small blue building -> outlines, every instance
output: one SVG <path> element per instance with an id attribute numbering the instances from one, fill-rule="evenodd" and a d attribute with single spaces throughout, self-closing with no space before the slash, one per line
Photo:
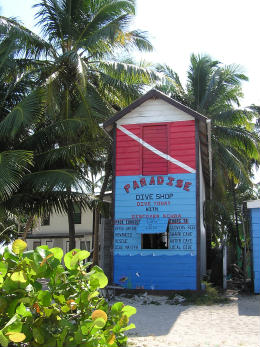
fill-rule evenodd
<path id="1" fill-rule="evenodd" d="M 112 137 L 114 142 L 113 161 L 113 217 L 114 221 L 113 236 L 113 282 L 129 289 L 162 290 L 200 290 L 202 277 L 206 274 L 206 229 L 203 221 L 204 203 L 210 197 L 211 177 L 211 149 L 210 120 L 205 117 L 156 90 L 152 90 L 105 122 L 103 126 L 107 133 Z"/>
<path id="2" fill-rule="evenodd" d="M 248 201 L 247 204 L 247 208 L 248 208 L 250 212 L 251 222 L 251 243 L 253 266 L 254 289 L 254 293 L 260 294 L 260 200 L 254 200 L 252 201 Z"/>

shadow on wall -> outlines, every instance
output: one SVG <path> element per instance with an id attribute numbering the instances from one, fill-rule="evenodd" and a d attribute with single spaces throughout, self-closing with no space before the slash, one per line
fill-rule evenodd
<path id="1" fill-rule="evenodd" d="M 240 316 L 260 316 L 260 304 L 259 306 L 260 299 L 260 295 L 251 295 L 247 296 L 240 296 L 238 299 L 238 311 Z"/>

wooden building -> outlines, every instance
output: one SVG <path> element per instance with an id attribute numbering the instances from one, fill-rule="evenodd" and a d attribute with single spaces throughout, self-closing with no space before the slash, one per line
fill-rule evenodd
<path id="1" fill-rule="evenodd" d="M 254 293 L 260 293 L 260 200 L 255 200 L 251 201 L 247 201 L 247 208 L 249 209 L 250 213 L 250 217 L 251 221 L 250 226 L 251 236 L 252 264 L 253 275 L 254 285 Z"/>
<path id="2" fill-rule="evenodd" d="M 113 216 L 114 220 L 113 257 L 113 279 L 115 283 L 130 289 L 173 290 L 195 290 L 200 289 L 202 276 L 206 274 L 206 233 L 203 221 L 204 200 L 210 197 L 211 176 L 210 121 L 202 115 L 159 92 L 152 90 L 105 122 L 102 127 L 113 138 L 114 144 Z"/>

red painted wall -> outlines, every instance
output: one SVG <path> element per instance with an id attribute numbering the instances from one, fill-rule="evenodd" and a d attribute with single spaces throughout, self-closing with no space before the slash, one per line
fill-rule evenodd
<path id="1" fill-rule="evenodd" d="M 195 149 L 195 120 L 190 121 L 183 121 L 167 123 L 138 124 L 130 125 L 121 125 L 126 129 L 130 131 L 146 142 L 162 152 L 169 155 L 196 170 Z M 126 176 L 162 174 L 187 173 L 184 169 L 160 157 L 142 146 L 136 141 L 117 128 L 116 149 L 116 176 Z"/>

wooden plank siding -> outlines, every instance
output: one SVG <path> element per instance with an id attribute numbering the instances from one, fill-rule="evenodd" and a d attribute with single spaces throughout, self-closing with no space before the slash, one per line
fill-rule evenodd
<path id="1" fill-rule="evenodd" d="M 165 123 L 152 123 L 147 126 L 147 124 L 139 124 L 123 125 L 125 128 L 157 149 L 170 156 L 195 169 L 196 168 L 195 135 L 195 120 L 189 121 Z M 165 160 L 142 146 L 136 141 L 117 128 L 116 137 L 117 137 L 116 152 L 116 176 L 121 176 L 142 175 L 144 162 L 150 160 L 151 169 L 154 170 L 154 174 L 160 174 L 160 168 L 161 170 L 161 174 L 166 174 L 166 166 L 167 168 L 168 174 L 177 173 L 187 173 L 188 171 L 176 165 Z M 148 173 L 147 168 L 144 169 L 144 174 L 151 174 L 153 173 Z M 144 157 L 144 161 L 142 159 L 142 154 Z M 148 132 L 145 135 L 144 131 Z M 149 131 L 143 129 L 150 129 Z"/>
<path id="2" fill-rule="evenodd" d="M 254 292 L 259 294 L 260 292 L 260 208 L 252 208 L 251 211 L 251 239 L 253 255 L 252 257 L 253 261 L 253 267 L 254 287 Z"/>
<path id="3" fill-rule="evenodd" d="M 142 125 L 142 136 L 143 140 L 152 146 L 166 154 L 168 154 L 168 128 L 166 124 L 162 124 L 158 125 Z M 152 152 L 148 149 L 142 146 L 142 175 L 164 175 L 168 174 L 168 161 L 163 158 Z"/>
<path id="4" fill-rule="evenodd" d="M 114 282 L 129 288 L 162 289 L 187 289 L 196 290 L 198 285 L 197 228 L 197 183 L 196 173 L 192 173 L 160 156 L 117 128 L 116 135 L 115 219 L 114 236 Z M 120 125 L 146 143 L 161 152 L 174 158 L 196 170 L 195 127 L 195 120 L 188 116 L 173 122 L 124 124 L 124 118 L 120 120 Z M 169 228 L 169 244 L 168 249 L 157 249 L 153 250 L 143 249 L 141 234 L 135 226 L 125 224 L 129 221 L 141 218 L 150 218 L 155 219 L 159 217 L 170 219 Z M 142 197 L 150 194 L 155 200 L 150 201 Z M 165 204 L 158 208 L 154 207 L 158 201 Z M 152 207 L 148 209 L 142 206 L 142 202 Z M 126 282 L 122 282 L 122 278 L 126 278 Z M 167 201 L 168 195 L 172 201 Z M 179 216 L 180 220 L 174 219 Z"/>

